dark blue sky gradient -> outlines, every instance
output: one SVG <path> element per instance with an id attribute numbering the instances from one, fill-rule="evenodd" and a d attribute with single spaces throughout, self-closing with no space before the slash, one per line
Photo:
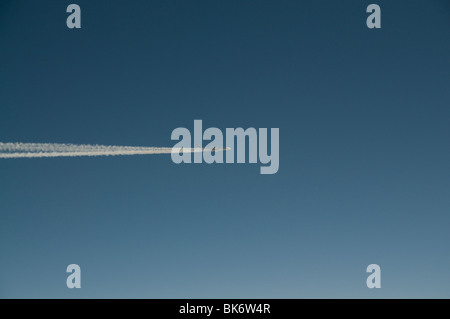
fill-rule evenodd
<path id="1" fill-rule="evenodd" d="M 276 175 L 259 175 L 260 164 L 174 164 L 169 155 L 81 158 L 0 160 L 0 298 L 276 298 L 450 298 L 450 214 L 450 124 L 450 5 L 445 1 L 375 1 L 382 9 L 382 29 L 372 31 L 366 27 L 366 6 L 374 1 L 224 1 L 54 1 L 3 1 L 0 5 L 0 142 L 46 142 L 113 145 L 172 146 L 171 131 L 179 126 L 193 130 L 194 119 L 202 119 L 204 127 L 280 128 L 280 169 Z M 82 29 L 66 28 L 66 6 L 72 2 L 82 6 Z M 82 266 L 82 289 L 66 288 L 66 266 L 74 262 Z M 382 289 L 366 288 L 366 266 L 375 262 L 382 268 Z"/>

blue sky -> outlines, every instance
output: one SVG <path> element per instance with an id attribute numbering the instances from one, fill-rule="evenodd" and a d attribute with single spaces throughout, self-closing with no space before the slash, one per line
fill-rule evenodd
<path id="1" fill-rule="evenodd" d="M 445 1 L 377 1 L 382 11 L 382 29 L 370 30 L 365 26 L 367 1 L 111 1 L 76 1 L 81 7 L 82 29 L 66 28 L 66 6 L 75 1 L 4 1 L 0 5 L 0 141 L 172 147 L 171 131 L 179 126 L 193 130 L 194 119 L 202 119 L 204 127 L 280 128 L 280 169 L 275 175 L 259 175 L 260 164 L 174 164 L 169 155 L 117 157 L 0 160 L 0 298 L 449 298 L 450 152 L 448 146 L 450 111 L 450 5 Z M 82 289 L 66 288 L 66 266 L 73 263 L 81 265 Z M 366 288 L 366 266 L 373 263 L 381 265 L 382 289 Z"/>

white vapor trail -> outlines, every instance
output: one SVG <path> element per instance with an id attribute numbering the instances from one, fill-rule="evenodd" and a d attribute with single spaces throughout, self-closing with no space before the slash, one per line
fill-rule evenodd
<path id="1" fill-rule="evenodd" d="M 182 151 L 187 153 L 196 152 L 202 152 L 206 150 L 198 147 L 196 148 L 183 148 L 153 147 L 114 146 L 94 145 L 56 144 L 58 143 L 4 143 L 0 142 L 0 158 L 33 158 L 56 157 L 67 157 L 90 156 L 109 156 L 130 155 L 163 154 Z"/>

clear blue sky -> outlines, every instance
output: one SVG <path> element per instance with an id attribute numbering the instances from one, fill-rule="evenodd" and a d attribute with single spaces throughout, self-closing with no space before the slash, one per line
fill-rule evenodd
<path id="1" fill-rule="evenodd" d="M 280 169 L 276 175 L 259 175 L 259 164 L 174 164 L 169 155 L 116 157 L 0 160 L 0 298 L 415 298 L 450 298 L 450 193 L 450 36 L 450 5 L 447 1 L 268 1 L 264 0 L 182 1 L 2 1 L 0 5 L 0 141 L 151 146 L 173 146 L 170 135 L 175 127 L 193 128 L 194 119 L 202 119 L 204 127 L 278 127 L 280 131 Z M 376 2 L 382 9 L 382 28 L 374 31 L 366 28 L 366 5 Z M 382 266 L 382 289 L 366 288 L 366 266 L 373 263 Z M 82 29 L 66 28 L 66 6 L 72 2 L 81 5 Z M 66 266 L 73 263 L 81 265 L 82 289 L 66 288 Z"/>

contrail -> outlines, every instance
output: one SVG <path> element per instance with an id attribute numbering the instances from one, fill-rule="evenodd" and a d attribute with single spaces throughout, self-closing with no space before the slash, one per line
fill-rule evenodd
<path id="1" fill-rule="evenodd" d="M 213 151 L 213 150 L 199 147 L 193 148 L 180 148 L 158 147 L 145 147 L 123 146 L 88 145 L 63 144 L 53 143 L 4 143 L 0 142 L 0 158 L 34 158 L 57 157 L 99 156 L 141 155 L 152 154 L 165 154 L 175 152 L 183 152 L 190 153 L 194 152 Z M 223 151 L 229 148 L 216 148 L 214 151 Z"/>

